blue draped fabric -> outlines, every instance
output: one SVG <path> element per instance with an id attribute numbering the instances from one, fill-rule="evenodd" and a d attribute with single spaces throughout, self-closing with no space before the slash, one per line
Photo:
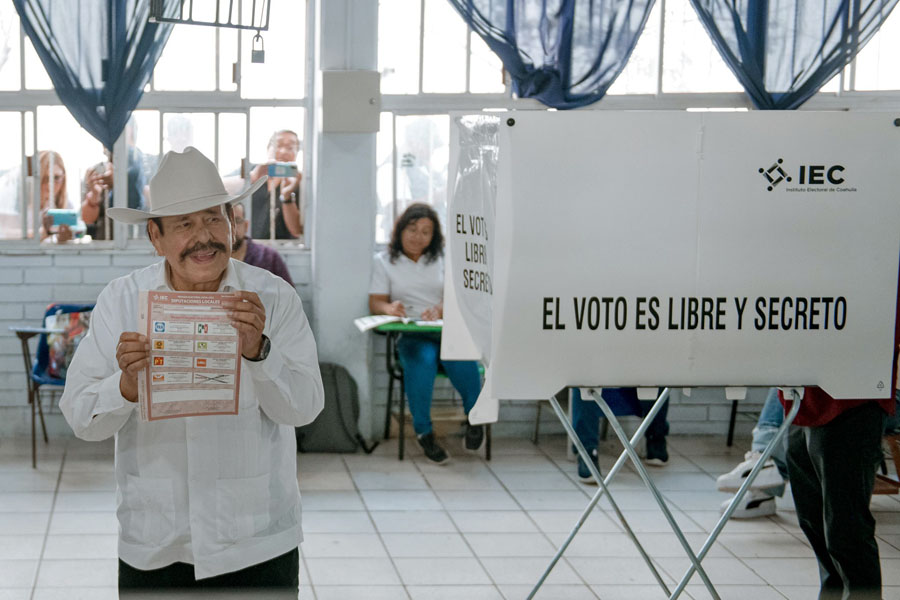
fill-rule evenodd
<path id="1" fill-rule="evenodd" d="M 898 0 L 691 0 L 692 4 L 722 57 L 734 73 L 758 109 L 793 109 L 799 107 L 844 67 L 868 41 L 889 15 Z"/>
<path id="2" fill-rule="evenodd" d="M 561 109 L 577 108 L 600 100 L 623 69 L 635 46 L 655 0 L 449 0 L 470 26 L 499 57 L 512 79 L 514 92 L 520 97 L 534 98 L 548 106 Z"/>
<path id="3" fill-rule="evenodd" d="M 23 26 L 48 74 L 60 99 L 82 127 L 110 149 L 123 130 L 140 99 L 171 30 L 171 24 L 154 24 L 148 23 L 150 0 L 13 0 Z M 165 0 L 167 14 L 179 15 L 179 0 Z"/>

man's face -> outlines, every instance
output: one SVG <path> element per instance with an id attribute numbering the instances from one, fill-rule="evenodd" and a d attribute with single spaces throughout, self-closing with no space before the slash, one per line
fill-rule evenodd
<path id="1" fill-rule="evenodd" d="M 216 289 L 227 267 L 231 254 L 233 239 L 232 221 L 228 218 L 224 204 L 185 215 L 162 217 L 162 233 L 153 221 L 147 225 L 151 241 L 159 254 L 165 257 L 170 269 L 172 284 L 178 290 L 202 289 L 209 288 Z"/>
<path id="2" fill-rule="evenodd" d="M 278 162 L 295 162 L 299 148 L 299 140 L 297 136 L 291 133 L 283 132 L 277 135 L 272 146 L 270 146 L 269 151 L 270 158 Z"/>

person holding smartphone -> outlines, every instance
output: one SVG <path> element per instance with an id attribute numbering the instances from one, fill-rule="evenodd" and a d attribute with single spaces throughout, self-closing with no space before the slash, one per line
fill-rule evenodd
<path id="1" fill-rule="evenodd" d="M 275 213 L 275 239 L 296 239 L 303 235 L 304 225 L 300 202 L 300 183 L 303 175 L 298 172 L 295 177 L 269 177 L 267 185 L 260 188 L 252 195 L 251 206 L 251 238 L 259 240 L 271 239 L 271 211 L 270 202 L 273 191 L 276 200 Z M 292 130 L 285 129 L 274 132 L 268 144 L 268 161 L 253 168 L 250 174 L 251 183 L 255 183 L 258 179 L 267 174 L 269 164 L 278 163 L 295 163 L 300 149 L 299 136 Z"/>
<path id="2" fill-rule="evenodd" d="M 48 212 L 51 208 L 60 209 L 69 208 L 66 187 L 66 169 L 63 159 L 57 152 L 49 150 L 39 152 L 40 178 L 40 207 L 42 222 L 41 221 L 40 237 L 41 241 L 54 241 L 58 243 L 63 243 L 72 239 L 73 235 L 71 228 L 65 224 L 55 224 L 53 215 Z"/>

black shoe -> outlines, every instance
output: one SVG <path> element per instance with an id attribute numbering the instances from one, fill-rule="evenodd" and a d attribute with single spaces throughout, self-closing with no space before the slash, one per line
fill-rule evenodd
<path id="1" fill-rule="evenodd" d="M 577 465 L 577 472 L 579 480 L 583 483 L 591 485 L 597 485 L 597 482 L 594 478 L 589 468 L 578 454 Z M 599 473 L 598 453 L 597 449 L 593 449 L 588 451 Z"/>
<path id="2" fill-rule="evenodd" d="M 667 462 L 669 457 L 668 455 L 665 437 L 656 437 L 654 438 L 646 437 L 646 454 L 644 462 L 648 465 L 653 466 L 664 466 Z"/>
<path id="3" fill-rule="evenodd" d="M 417 441 L 422 448 L 426 457 L 431 461 L 440 465 L 446 464 L 450 458 L 449 454 L 436 442 L 433 432 L 428 433 L 417 437 Z"/>
<path id="4" fill-rule="evenodd" d="M 464 449 L 471 452 L 477 452 L 483 447 L 485 439 L 484 425 L 472 425 L 467 423 L 464 438 Z"/>

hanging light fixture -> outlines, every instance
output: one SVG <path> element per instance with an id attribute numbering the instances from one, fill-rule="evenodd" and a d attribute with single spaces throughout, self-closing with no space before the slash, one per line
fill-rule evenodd
<path id="1" fill-rule="evenodd" d="M 234 0 L 227 0 L 227 11 L 224 10 L 225 0 L 197 0 L 201 10 L 207 9 L 210 1 L 215 4 L 215 20 L 194 18 L 194 0 L 150 0 L 149 23 L 169 23 L 218 27 L 256 31 L 252 41 L 251 56 L 251 63 L 264 63 L 265 57 L 264 43 L 261 32 L 268 31 L 271 0 L 237 0 L 237 8 Z M 251 4 L 249 12 L 245 10 L 247 4 Z M 249 16 L 249 22 L 245 21 Z"/>
<path id="2" fill-rule="evenodd" d="M 194 17 L 195 12 L 195 0 L 150 0 L 150 10 L 149 21 L 153 23 L 171 23 L 231 28 L 245 30 L 268 31 L 271 0 L 265 0 L 227 0 L 227 11 L 224 10 L 226 4 L 225 0 L 198 0 L 196 4 L 206 13 L 209 2 L 215 3 L 215 17 L 213 21 Z M 247 4 L 251 4 L 249 14 L 245 8 Z M 172 14 L 177 11 L 181 14 L 177 16 Z M 245 21 L 249 16 L 249 22 Z"/>

